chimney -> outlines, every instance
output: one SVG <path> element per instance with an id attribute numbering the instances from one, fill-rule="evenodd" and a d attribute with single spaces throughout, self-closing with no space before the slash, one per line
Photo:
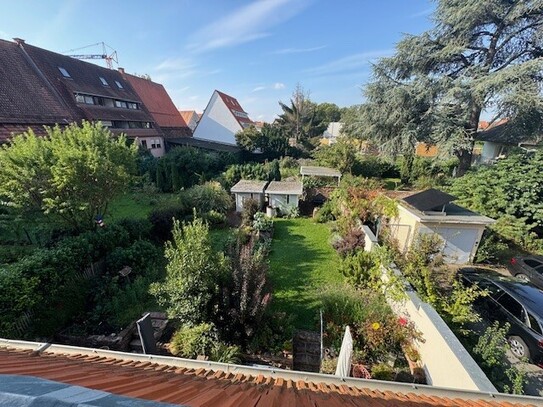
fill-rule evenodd
<path id="1" fill-rule="evenodd" d="M 118 67 L 118 71 L 122 74 L 125 74 L 125 72 L 124 68 L 120 67 Z"/>
<path id="2" fill-rule="evenodd" d="M 25 44 L 25 40 L 20 38 L 13 38 L 14 41 L 19 45 Z"/>

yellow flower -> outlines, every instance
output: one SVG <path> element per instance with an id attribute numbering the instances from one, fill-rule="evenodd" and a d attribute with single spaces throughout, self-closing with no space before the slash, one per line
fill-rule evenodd
<path id="1" fill-rule="evenodd" d="M 372 325 L 373 330 L 378 330 L 380 327 L 380 323 L 378 322 L 374 322 Z"/>

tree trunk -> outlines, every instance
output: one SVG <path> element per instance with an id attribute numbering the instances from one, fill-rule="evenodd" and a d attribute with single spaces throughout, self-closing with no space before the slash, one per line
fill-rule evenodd
<path id="1" fill-rule="evenodd" d="M 459 164 L 458 169 L 456 173 L 456 177 L 461 177 L 468 171 L 471 166 L 473 149 L 477 132 L 482 109 L 476 102 L 472 106 L 469 121 L 466 126 L 466 136 L 468 143 L 468 148 L 459 150 L 456 154 L 459 160 Z"/>
<path id="2" fill-rule="evenodd" d="M 472 157 L 473 143 L 472 141 L 470 148 L 468 149 L 458 151 L 456 155 L 459 160 L 459 164 L 456 173 L 456 177 L 460 177 L 464 175 L 469 169 L 471 165 Z"/>

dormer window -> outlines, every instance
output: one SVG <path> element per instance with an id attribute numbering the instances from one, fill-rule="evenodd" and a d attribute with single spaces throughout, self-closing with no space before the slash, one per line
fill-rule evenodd
<path id="1" fill-rule="evenodd" d="M 100 81 L 101 81 L 102 85 L 106 86 L 110 86 L 109 85 L 105 78 L 101 77 L 99 77 Z"/>
<path id="2" fill-rule="evenodd" d="M 122 84 L 118 81 L 116 80 L 115 82 L 117 86 L 119 89 L 123 89 L 123 88 Z"/>
<path id="3" fill-rule="evenodd" d="M 71 78 L 70 74 L 69 73 L 66 69 L 62 67 L 58 67 L 59 70 L 63 76 L 63 77 L 67 78 Z"/>

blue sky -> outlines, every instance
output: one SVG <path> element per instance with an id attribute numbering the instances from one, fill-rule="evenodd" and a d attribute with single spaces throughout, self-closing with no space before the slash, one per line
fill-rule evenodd
<path id="1" fill-rule="evenodd" d="M 361 87 L 371 76 L 370 62 L 393 53 L 394 47 L 404 33 L 417 34 L 431 27 L 431 13 L 436 4 L 429 0 L 189 0 L 107 1 L 99 0 L 33 1 L 27 0 L 18 2 L 0 1 L 0 38 L 9 40 L 14 37 L 24 38 L 28 43 L 60 53 L 103 41 L 118 51 L 119 63 L 129 73 L 150 74 L 153 80 L 163 84 L 179 109 L 203 110 L 215 88 L 236 97 L 252 119 L 271 121 L 280 111 L 278 101 L 288 101 L 297 82 L 309 91 L 314 102 L 332 102 L 344 107 L 363 102 Z M 83 50 L 77 53 L 100 53 L 100 46 Z"/>

